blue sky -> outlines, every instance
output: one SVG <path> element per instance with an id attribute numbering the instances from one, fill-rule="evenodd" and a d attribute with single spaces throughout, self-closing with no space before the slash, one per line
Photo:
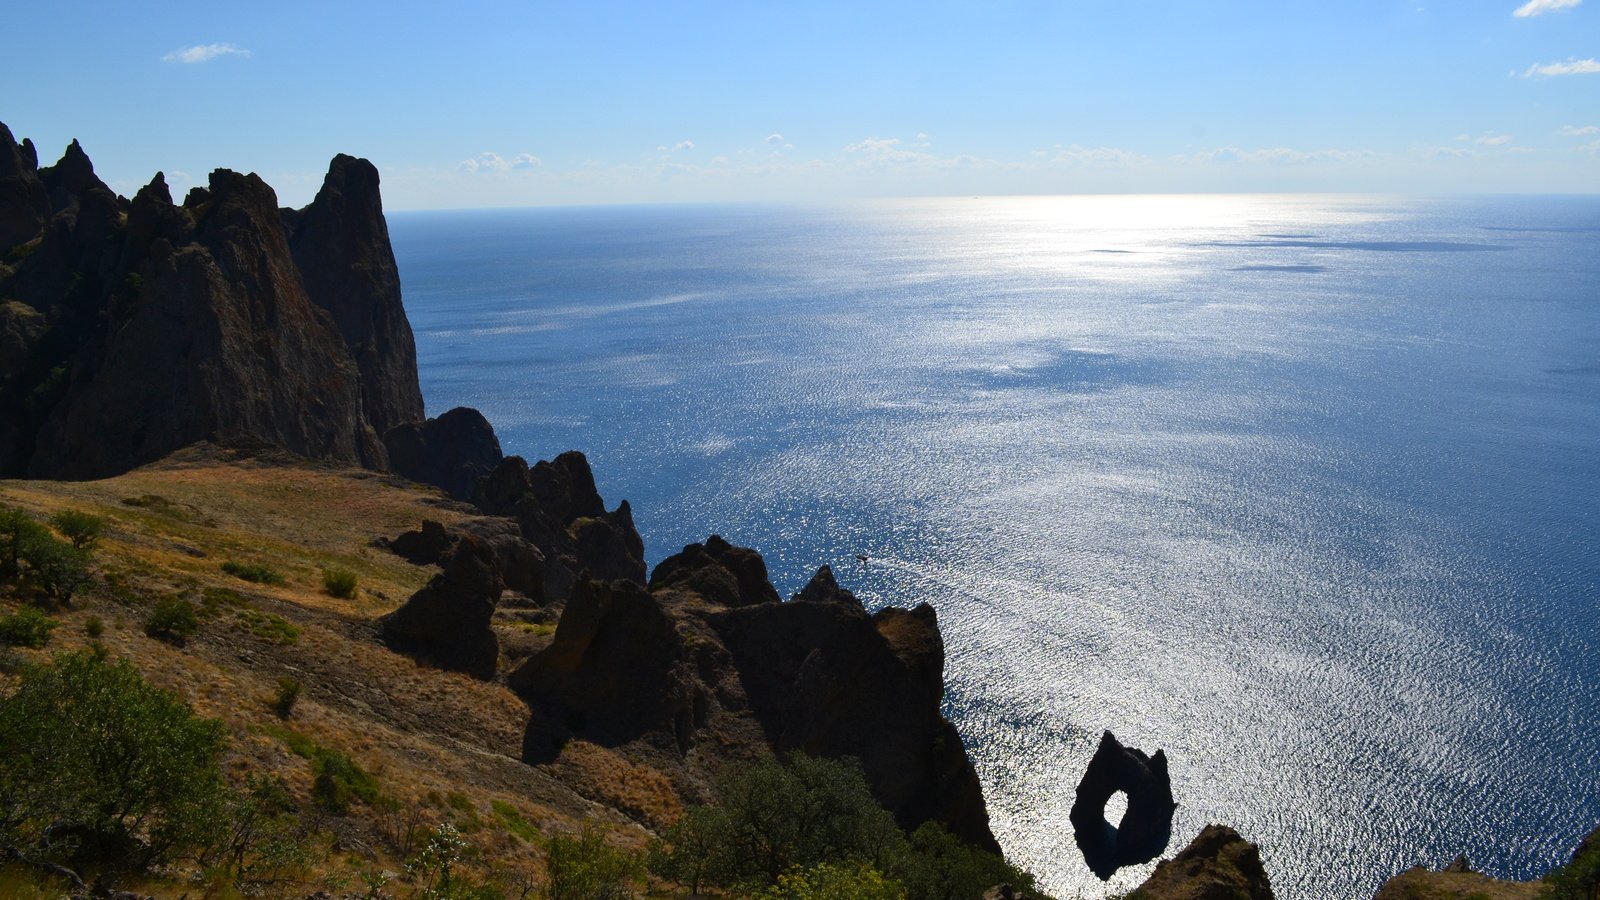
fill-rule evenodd
<path id="1" fill-rule="evenodd" d="M 260 172 L 289 204 L 308 201 L 334 152 L 367 156 L 380 166 L 390 209 L 902 195 L 1236 191 L 1600 192 L 1600 0 L 1216 3 L 1181 2 L 742 3 L 218 4 L 32 3 L 9 10 L 0 119 L 53 160 L 72 137 L 81 139 L 105 180 L 129 194 L 159 168 L 184 187 L 217 166 Z"/>

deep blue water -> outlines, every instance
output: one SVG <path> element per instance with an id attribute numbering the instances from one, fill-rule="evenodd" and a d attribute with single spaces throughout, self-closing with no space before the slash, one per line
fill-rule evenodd
<path id="1" fill-rule="evenodd" d="M 784 595 L 826 561 L 869 603 L 935 604 L 949 649 L 947 705 L 978 765 L 1001 844 L 1061 895 L 1095 897 L 1134 886 L 1150 867 L 1125 870 L 1105 885 L 1084 867 L 1067 819 L 1074 789 L 1102 728 L 1143 749 L 1167 748 L 1179 802 L 1172 853 L 1209 820 L 1229 823 L 1260 845 L 1281 898 L 1368 897 L 1383 879 L 1414 863 L 1441 864 L 1461 851 L 1488 872 L 1525 878 L 1561 861 L 1600 813 L 1600 198 L 1549 198 L 1107 197 L 897 201 L 836 207 L 619 207 L 390 215 L 430 413 L 467 403 L 488 414 L 508 451 L 539 459 L 573 447 L 588 453 L 607 501 L 632 500 L 651 563 L 714 532 L 762 551 Z"/>

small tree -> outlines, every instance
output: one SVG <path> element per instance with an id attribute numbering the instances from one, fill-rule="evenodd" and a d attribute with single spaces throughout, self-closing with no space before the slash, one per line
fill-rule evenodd
<path id="1" fill-rule="evenodd" d="M 74 549 L 81 550 L 92 549 L 104 531 L 104 521 L 101 517 L 78 510 L 63 510 L 51 518 L 50 525 L 70 541 Z"/>
<path id="2" fill-rule="evenodd" d="M 45 529 L 23 511 L 9 507 L 0 507 L 0 577 L 14 578 L 20 574 L 21 562 L 25 549 L 39 538 L 46 535 Z"/>
<path id="3" fill-rule="evenodd" d="M 210 842 L 224 795 L 218 760 L 225 736 L 219 722 L 197 717 L 181 697 L 149 685 L 127 661 L 109 662 L 102 653 L 79 652 L 60 655 L 50 664 L 26 669 L 14 694 L 0 699 L 0 843 L 48 860 L 115 870 L 139 870 Z"/>
<path id="4" fill-rule="evenodd" d="M 729 820 L 719 808 L 693 805 L 651 845 L 647 859 L 648 869 L 657 876 L 689 887 L 692 894 L 699 894 L 703 883 L 722 883 L 734 867 L 727 857 L 726 850 L 729 844 Z"/>
<path id="5" fill-rule="evenodd" d="M 557 834 L 551 838 L 547 850 L 547 897 L 551 900 L 620 900 L 628 895 L 628 882 L 643 876 L 643 867 L 637 857 L 610 845 L 605 839 L 605 830 L 585 824 L 577 838 Z"/>

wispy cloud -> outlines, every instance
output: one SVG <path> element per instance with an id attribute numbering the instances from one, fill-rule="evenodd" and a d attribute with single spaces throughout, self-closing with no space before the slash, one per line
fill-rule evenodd
<path id="1" fill-rule="evenodd" d="M 1600 126 L 1591 125 L 1578 127 L 1578 126 L 1567 125 L 1557 130 L 1556 134 L 1566 136 L 1584 136 L 1600 134 Z"/>
<path id="2" fill-rule="evenodd" d="M 1481 136 L 1475 139 L 1475 143 L 1486 146 L 1503 146 L 1513 141 L 1513 136 L 1506 134 L 1501 134 L 1497 135 L 1487 135 Z"/>
<path id="3" fill-rule="evenodd" d="M 1145 156 L 1122 149 L 1102 146 L 1096 147 L 1084 147 L 1074 144 L 1069 146 L 1056 145 L 1053 153 L 1046 151 L 1037 155 L 1047 156 L 1051 162 L 1073 165 L 1102 165 L 1106 164 L 1125 165 L 1149 162 Z"/>
<path id="4" fill-rule="evenodd" d="M 785 137 L 780 133 L 773 133 L 764 138 L 764 143 L 769 144 L 781 144 L 785 143 Z"/>
<path id="5" fill-rule="evenodd" d="M 161 58 L 163 62 L 186 64 L 204 63 L 223 56 L 251 57 L 251 51 L 231 43 L 213 43 L 202 45 L 195 45 L 174 50 L 166 54 Z"/>
<path id="6" fill-rule="evenodd" d="M 1558 76 L 1582 74 L 1600 74 L 1600 61 L 1593 59 L 1581 59 L 1572 58 L 1566 61 L 1532 65 L 1520 77 L 1527 78 L 1537 76 Z"/>
<path id="7" fill-rule="evenodd" d="M 695 149 L 696 145 L 692 140 L 685 140 L 671 146 L 663 145 L 658 146 L 656 150 L 663 153 L 672 152 L 680 152 Z"/>
<path id="8" fill-rule="evenodd" d="M 1303 164 L 1352 161 L 1370 159 L 1376 156 L 1372 151 L 1331 149 L 1317 150 L 1300 150 L 1282 147 L 1247 150 L 1235 147 L 1225 147 L 1199 153 L 1193 158 L 1197 161 L 1215 163 L 1278 164 Z"/>
<path id="9" fill-rule="evenodd" d="M 1516 17 L 1532 17 L 1557 10 L 1575 7 L 1581 4 L 1581 0 L 1531 0 L 1516 9 L 1512 14 Z"/>
<path id="10" fill-rule="evenodd" d="M 844 146 L 843 152 L 862 156 L 872 162 L 893 162 L 924 161 L 933 159 L 933 155 L 913 150 L 902 149 L 900 138 L 881 138 L 869 137 L 858 142 Z"/>
<path id="11" fill-rule="evenodd" d="M 543 165 L 542 160 L 533 154 L 521 153 L 509 159 L 505 158 L 494 152 L 485 152 L 476 157 L 463 161 L 459 167 L 462 171 L 480 173 L 503 172 L 513 170 L 523 170 L 537 168 Z"/>

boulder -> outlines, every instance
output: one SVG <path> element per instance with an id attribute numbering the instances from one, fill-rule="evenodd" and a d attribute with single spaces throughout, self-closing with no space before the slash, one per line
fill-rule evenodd
<path id="1" fill-rule="evenodd" d="M 780 597 L 769 581 L 764 561 L 754 550 L 733 546 L 718 535 L 713 535 L 703 544 L 686 545 L 682 552 L 662 561 L 651 574 L 649 586 L 652 591 L 668 587 L 678 587 L 695 591 L 706 600 L 728 607 L 780 601 Z"/>
<path id="2" fill-rule="evenodd" d="M 553 760 L 569 738 L 578 737 L 610 747 L 653 735 L 682 753 L 688 751 L 693 730 L 696 690 L 673 621 L 658 602 L 637 583 L 625 580 L 603 581 L 581 576 L 564 608 L 552 644 L 526 661 L 509 679 L 509 684 L 534 709 L 524 742 L 524 758 L 532 763 Z"/>
<path id="3" fill-rule="evenodd" d="M 391 469 L 398 474 L 413 480 L 440 487 L 457 499 L 470 500 L 479 479 L 489 474 L 502 460 L 500 445 L 491 425 L 477 410 L 459 406 L 436 418 L 402 424 L 390 429 L 383 435 Z"/>
<path id="4" fill-rule="evenodd" d="M 420 565 L 442 565 L 463 535 L 470 535 L 491 548 L 497 568 L 506 588 L 522 594 L 539 603 L 543 601 L 543 555 L 525 540 L 514 522 L 501 517 L 479 517 L 465 520 L 449 528 L 436 521 L 424 519 L 419 529 L 403 533 L 392 540 L 379 543 L 410 562 Z"/>
<path id="5" fill-rule="evenodd" d="M 1173 799 L 1166 758 L 1162 749 L 1149 756 L 1137 749 L 1123 746 L 1110 731 L 1105 731 L 1079 785 L 1069 816 L 1075 830 L 1075 838 L 1091 869 L 1104 879 L 1123 866 L 1148 862 L 1164 850 L 1170 838 L 1172 817 L 1177 805 Z M 1113 826 L 1104 819 L 1106 803 L 1119 790 L 1127 795 L 1127 808 L 1119 824 Z"/>
<path id="6" fill-rule="evenodd" d="M 1192 842 L 1173 859 L 1160 862 L 1146 882 L 1127 896 L 1141 900 L 1274 900 L 1269 878 L 1262 865 L 1258 847 L 1227 826 L 1213 824 L 1206 826 Z"/>
<path id="7" fill-rule="evenodd" d="M 486 679 L 495 676 L 500 650 L 491 622 L 504 586 L 491 547 L 474 537 L 465 534 L 456 542 L 444 564 L 444 570 L 396 610 L 380 619 L 381 637 L 391 649 L 416 656 L 436 666 Z"/>

